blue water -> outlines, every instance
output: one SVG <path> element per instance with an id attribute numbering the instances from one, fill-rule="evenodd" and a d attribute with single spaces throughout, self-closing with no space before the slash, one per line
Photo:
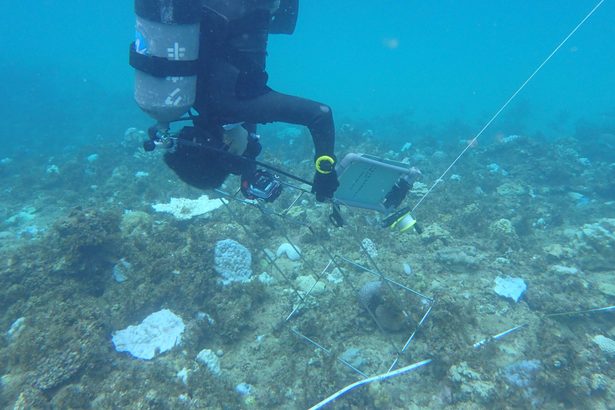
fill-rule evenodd
<path id="1" fill-rule="evenodd" d="M 452 138 L 470 138 L 491 116 L 595 4 L 596 0 L 558 1 L 440 1 L 432 2 L 410 1 L 303 0 L 295 35 L 271 37 L 269 64 L 270 84 L 275 89 L 312 98 L 332 105 L 338 125 L 344 122 L 365 123 L 376 130 L 390 121 L 406 121 L 443 139 L 452 132 L 450 124 L 464 124 Z M 133 36 L 134 19 L 131 1 L 7 1 L 0 2 L 4 22 L 0 30 L 4 51 L 0 61 L 3 94 L 0 109 L 3 119 L 1 156 L 17 147 L 51 151 L 65 145 L 108 141 L 119 137 L 128 126 L 146 127 L 151 121 L 137 109 L 132 99 L 132 70 L 127 64 L 127 46 Z M 607 1 L 542 70 L 487 133 L 540 133 L 548 137 L 573 135 L 579 121 L 592 124 L 607 133 L 615 128 L 615 102 L 612 97 L 615 86 L 615 3 Z"/>
<path id="2" fill-rule="evenodd" d="M 240 399 L 253 408 L 306 408 L 351 381 L 352 375 L 333 368 L 333 355 L 315 352 L 312 343 L 304 350 L 281 333 L 282 324 L 316 333 L 306 335 L 342 359 L 372 375 L 387 370 L 396 345 L 412 353 L 396 365 L 433 356 L 433 370 L 379 386 L 377 390 L 358 387 L 341 400 L 338 407 L 371 408 L 444 407 L 498 408 L 503 400 L 510 407 L 612 408 L 614 371 L 611 360 L 595 341 L 597 336 L 614 338 L 612 274 L 615 256 L 614 187 L 615 173 L 615 0 L 608 0 L 544 67 L 483 135 L 478 149 L 471 150 L 445 175 L 441 173 L 479 130 L 599 0 L 535 1 L 302 0 L 296 34 L 271 36 L 268 65 L 271 87 L 331 105 L 339 132 L 337 156 L 364 150 L 387 159 L 408 160 L 424 173 L 403 205 L 413 206 L 428 187 L 434 188 L 414 214 L 425 233 L 382 229 L 378 214 L 341 207 L 347 226 L 340 231 L 327 224 L 328 209 L 286 185 L 280 199 L 259 209 L 233 201 L 218 212 L 187 221 L 154 211 L 153 205 L 203 194 L 181 182 L 158 157 L 141 152 L 138 132 L 124 133 L 129 126 L 144 129 L 154 123 L 133 102 L 133 69 L 128 66 L 128 45 L 135 35 L 132 0 L 0 0 L 2 54 L 0 58 L 0 256 L 0 409 L 50 400 L 55 408 L 220 408 L 239 408 Z M 187 322 L 184 345 L 152 364 L 112 351 L 112 334 L 165 307 L 173 310 Z M 304 178 L 312 178 L 311 141 L 295 142 L 301 132 L 264 129 L 262 159 Z M 260 282 L 219 286 L 214 244 L 231 239 L 249 249 Z M 303 249 L 302 259 L 265 265 L 259 252 L 293 240 Z M 518 301 L 499 298 L 492 285 L 503 276 L 521 279 L 528 289 Z M 201 348 L 220 355 L 222 378 L 217 380 L 194 362 Z M 383 287 L 372 314 L 360 300 L 364 288 L 382 284 L 384 274 L 398 281 Z M 413 342 L 394 324 L 424 323 Z M 470 346 L 493 334 L 508 335 L 482 341 L 499 344 L 480 352 Z M 594 307 L 597 315 L 545 316 L 560 311 L 584 311 Z M 368 259 L 359 253 L 369 240 L 381 253 Z M 430 295 L 419 300 L 414 293 L 392 298 L 397 287 Z M 362 260 L 384 268 L 362 272 L 357 269 Z M 231 176 L 225 189 L 232 193 L 241 179 Z M 313 295 L 300 296 L 304 285 L 313 284 Z M 282 219 L 266 211 L 284 209 Z M 305 279 L 317 273 L 320 286 Z M 378 271 L 378 283 L 368 275 Z"/>

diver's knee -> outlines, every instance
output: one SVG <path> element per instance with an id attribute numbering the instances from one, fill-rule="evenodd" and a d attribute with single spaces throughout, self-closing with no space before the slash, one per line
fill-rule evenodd
<path id="1" fill-rule="evenodd" d="M 322 113 L 327 115 L 331 115 L 332 113 L 331 107 L 328 106 L 323 104 L 320 104 L 319 108 L 321 112 Z"/>
<path id="2" fill-rule="evenodd" d="M 314 111 L 314 122 L 325 122 L 332 121 L 333 116 L 332 115 L 332 110 L 330 106 L 323 104 L 319 104 L 318 109 Z"/>

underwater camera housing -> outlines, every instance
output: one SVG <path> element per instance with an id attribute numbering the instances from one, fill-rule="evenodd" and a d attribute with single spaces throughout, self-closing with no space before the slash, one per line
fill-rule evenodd
<path id="1" fill-rule="evenodd" d="M 160 147 L 165 149 L 172 150 L 175 146 L 177 138 L 176 134 L 172 133 L 167 129 L 162 129 L 157 126 L 153 126 L 148 129 L 148 133 L 149 139 L 143 141 L 143 149 L 147 152 L 152 152 L 155 148 Z"/>
<path id="2" fill-rule="evenodd" d="M 336 192 L 333 199 L 334 204 L 341 204 L 351 207 L 375 210 L 388 215 L 383 220 L 381 225 L 404 232 L 413 227 L 420 233 L 420 227 L 416 224 L 416 220 L 410 215 L 410 208 L 406 207 L 396 211 L 394 210 L 403 203 L 415 180 L 420 176 L 420 171 L 402 162 L 384 159 L 366 154 L 351 153 L 346 155 L 338 165 L 337 170 L 339 176 L 340 186 Z"/>
<path id="3" fill-rule="evenodd" d="M 247 199 L 261 199 L 267 202 L 271 202 L 278 198 L 282 191 L 282 186 L 278 176 L 264 170 L 257 170 L 250 179 L 242 179 L 241 191 Z"/>

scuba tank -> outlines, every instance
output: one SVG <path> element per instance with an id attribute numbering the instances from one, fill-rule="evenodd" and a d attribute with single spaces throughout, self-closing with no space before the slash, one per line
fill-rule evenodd
<path id="1" fill-rule="evenodd" d="M 135 69 L 135 81 L 134 98 L 140 108 L 158 122 L 156 129 L 168 130 L 170 122 L 177 120 L 190 109 L 194 102 L 196 94 L 199 50 L 200 15 L 201 2 L 197 0 L 135 0 L 136 28 L 136 39 L 130 46 L 129 64 Z"/>

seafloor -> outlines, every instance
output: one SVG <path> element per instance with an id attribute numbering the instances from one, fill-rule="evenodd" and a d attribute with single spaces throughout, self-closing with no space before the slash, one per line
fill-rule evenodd
<path id="1" fill-rule="evenodd" d="M 273 206 L 259 207 L 235 202 L 187 221 L 154 211 L 151 204 L 168 202 L 171 196 L 195 198 L 203 194 L 180 183 L 165 167 L 160 152 L 147 154 L 139 148 L 143 133 L 133 129 L 113 142 L 95 146 L 68 148 L 52 157 L 25 150 L 1 160 L 0 357 L 0 407 L 20 409 L 171 409 L 308 408 L 353 381 L 387 371 L 430 306 L 431 310 L 396 365 L 403 366 L 426 359 L 433 361 L 412 373 L 351 391 L 329 407 L 342 409 L 479 408 L 615 408 L 615 351 L 610 341 L 615 335 L 615 290 L 615 136 L 598 130 L 589 136 L 552 140 L 536 137 L 503 135 L 474 145 L 414 213 L 424 231 L 400 233 L 382 228 L 377 213 L 344 209 L 346 227 L 334 228 L 328 220 L 329 208 L 304 195 L 281 217 L 273 213 L 291 206 L 296 193 L 288 188 Z M 424 176 L 407 201 L 413 205 L 466 144 L 453 136 L 447 144 L 426 137 L 393 151 L 385 136 L 346 123 L 339 131 L 339 152 L 365 152 L 419 166 Z M 187 324 L 179 345 L 149 361 L 114 351 L 112 334 L 162 309 L 170 309 Z M 310 137 L 284 128 L 271 128 L 264 134 L 265 160 L 304 176 L 310 175 Z M 218 240 L 234 239 L 251 250 L 254 277 L 266 271 L 270 280 L 222 285 L 214 268 L 214 248 Z M 520 277 L 528 287 L 518 302 L 494 293 L 496 277 Z M 298 261 L 273 256 L 279 244 L 294 242 L 303 254 Z M 220 365 L 219 373 L 194 359 L 205 348 L 215 353 Z M 525 327 L 475 348 L 475 343 L 520 325 Z M 608 308 L 583 314 L 551 315 L 595 308 Z M 340 357 L 361 372 L 363 376 L 339 362 Z M 230 181 L 226 189 L 232 193 L 236 182 Z M 308 278 L 321 277 L 313 287 Z"/>

